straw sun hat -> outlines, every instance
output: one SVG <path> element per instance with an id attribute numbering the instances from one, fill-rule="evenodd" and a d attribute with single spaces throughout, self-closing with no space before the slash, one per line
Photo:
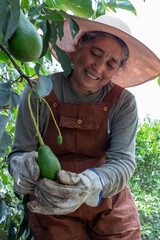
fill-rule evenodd
<path id="1" fill-rule="evenodd" d="M 120 68 L 120 69 L 117 73 L 112 79 L 113 82 L 123 87 L 129 87 L 138 85 L 157 77 L 160 76 L 160 59 L 149 49 L 141 42 L 132 36 L 131 35 L 130 30 L 126 23 L 118 18 L 113 16 L 104 15 L 99 17 L 95 20 L 90 20 L 74 16 L 71 16 L 74 20 L 79 26 L 80 30 L 74 39 L 73 39 L 70 31 L 69 22 L 67 18 L 64 22 L 64 35 L 61 41 L 58 39 L 56 44 L 67 53 L 71 60 L 72 63 L 76 44 L 83 32 L 90 31 L 102 31 L 110 33 L 115 35 L 122 39 L 128 46 L 130 55 L 124 68 Z M 58 59 L 53 49 L 52 53 L 56 59 Z"/>

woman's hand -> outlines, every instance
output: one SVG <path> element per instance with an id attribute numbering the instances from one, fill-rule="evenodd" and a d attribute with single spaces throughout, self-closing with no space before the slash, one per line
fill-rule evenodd
<path id="1" fill-rule="evenodd" d="M 28 206 L 31 211 L 48 215 L 49 214 L 59 215 L 66 214 L 73 212 L 77 209 L 84 203 L 89 206 L 96 207 L 100 202 L 103 189 L 103 182 L 101 178 L 95 171 L 91 170 L 87 170 L 79 174 L 74 173 L 62 170 L 59 170 L 57 177 L 57 182 L 45 178 L 39 181 L 35 190 L 35 194 L 38 201 L 28 202 Z"/>
<path id="2" fill-rule="evenodd" d="M 38 164 L 37 165 L 38 153 L 34 151 L 33 152 L 25 153 L 24 153 L 20 155 L 15 155 L 11 158 L 10 163 L 10 171 L 12 176 L 14 180 L 14 191 L 20 194 L 33 194 L 37 183 L 36 183 L 40 175 L 40 170 Z"/>

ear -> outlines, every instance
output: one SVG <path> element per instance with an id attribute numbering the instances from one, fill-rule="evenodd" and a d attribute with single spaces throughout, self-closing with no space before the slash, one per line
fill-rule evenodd
<path id="1" fill-rule="evenodd" d="M 75 53 L 79 50 L 80 46 L 81 38 L 79 38 L 79 39 L 75 45 Z"/>

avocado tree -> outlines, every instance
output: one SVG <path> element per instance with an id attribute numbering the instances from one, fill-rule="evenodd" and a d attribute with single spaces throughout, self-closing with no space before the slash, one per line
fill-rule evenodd
<path id="1" fill-rule="evenodd" d="M 160 203 L 159 199 L 160 171 L 160 120 L 152 120 L 148 117 L 144 119 L 143 124 L 139 122 L 138 130 L 136 136 L 136 159 L 137 167 L 132 177 L 129 182 L 130 187 L 134 196 L 138 210 L 140 218 L 141 226 L 142 240 L 152 240 L 159 239 L 159 234 L 160 224 L 159 217 Z"/>
<path id="2" fill-rule="evenodd" d="M 48 47 L 50 42 L 56 54 L 66 76 L 71 72 L 71 66 L 69 58 L 63 50 L 56 45 L 57 38 L 62 39 L 65 16 L 68 16 L 70 24 L 70 29 L 73 39 L 79 31 L 79 27 L 75 22 L 71 16 L 74 15 L 85 18 L 93 19 L 110 11 L 115 11 L 119 8 L 124 9 L 136 13 L 134 6 L 127 0 L 64 0 L 0 0 L 0 14 L 1 18 L 0 25 L 0 160 L 1 164 L 0 171 L 0 231 L 0 239 L 32 239 L 32 235 L 28 226 L 26 205 L 27 197 L 15 195 L 12 189 L 13 182 L 7 171 L 6 157 L 11 149 L 14 136 L 14 129 L 17 111 L 17 107 L 19 103 L 21 94 L 26 83 L 33 87 L 32 83 L 35 78 L 39 78 L 38 85 L 35 91 L 38 97 L 44 96 L 48 95 L 51 90 L 51 80 L 46 76 L 56 70 L 56 63 L 52 56 L 51 51 Z"/>

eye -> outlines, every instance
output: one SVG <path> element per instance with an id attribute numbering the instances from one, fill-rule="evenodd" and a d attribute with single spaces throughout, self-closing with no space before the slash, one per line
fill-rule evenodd
<path id="1" fill-rule="evenodd" d="M 110 69 L 112 69 L 116 66 L 111 65 L 113 64 L 107 63 L 107 67 Z"/>
<path id="2" fill-rule="evenodd" d="M 115 69 L 117 67 L 117 63 L 116 62 L 111 60 L 112 61 L 107 61 L 106 65 L 107 67 L 107 68 L 111 69 Z"/>
<path id="3" fill-rule="evenodd" d="M 95 49 L 91 49 L 90 51 L 93 56 L 100 57 L 101 56 L 101 52 L 100 51 Z"/>

